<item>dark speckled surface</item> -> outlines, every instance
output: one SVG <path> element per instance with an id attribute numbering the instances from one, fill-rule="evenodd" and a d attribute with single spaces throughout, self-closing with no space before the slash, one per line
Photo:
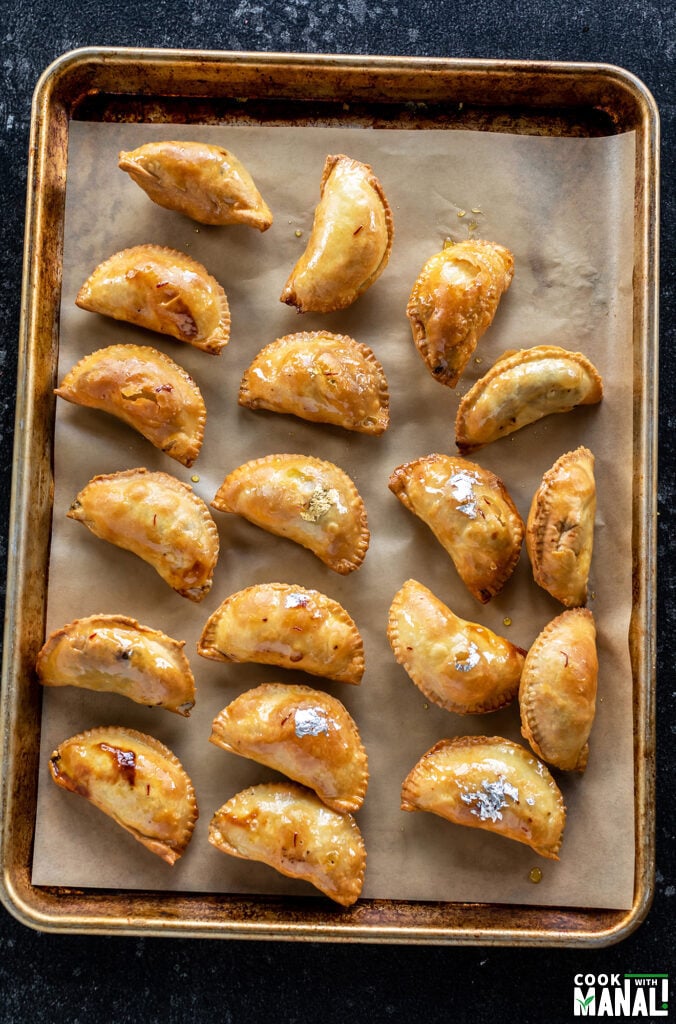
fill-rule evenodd
<path id="1" fill-rule="evenodd" d="M 23 1021 L 107 1022 L 208 1020 L 221 1022 L 321 1020 L 327 1024 L 355 1021 L 567 1022 L 573 1017 L 573 976 L 578 972 L 668 972 L 674 961 L 673 912 L 676 901 L 674 862 L 675 685 L 670 647 L 676 610 L 671 534 L 674 523 L 675 374 L 671 354 L 676 306 L 674 291 L 674 63 L 676 20 L 673 3 L 650 0 L 601 0 L 564 5 L 552 0 L 517 0 L 512 4 L 421 2 L 254 2 L 157 0 L 152 6 L 128 2 L 60 4 L 43 0 L 4 0 L 1 6 L 0 148 L 3 186 L 0 292 L 0 565 L 5 561 L 11 466 L 25 187 L 31 93 L 40 71 L 64 51 L 87 45 L 244 49 L 601 61 L 627 67 L 648 85 L 660 106 L 665 147 L 663 154 L 660 550 L 659 570 L 657 887 L 653 909 L 636 933 L 616 947 L 596 951 L 439 948 L 116 939 L 44 935 L 29 931 L 0 909 L 0 1024 Z"/>

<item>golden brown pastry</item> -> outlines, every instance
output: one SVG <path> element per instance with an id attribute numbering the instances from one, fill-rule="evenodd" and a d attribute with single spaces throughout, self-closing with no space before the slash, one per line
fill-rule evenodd
<path id="1" fill-rule="evenodd" d="M 116 417 L 135 429 L 155 446 L 189 468 L 197 457 L 203 440 L 206 412 L 201 392 L 190 375 L 178 364 L 155 348 L 126 344 L 117 344 L 95 351 L 78 362 L 65 376 L 55 394 L 71 403 L 104 411 Z"/>
<path id="2" fill-rule="evenodd" d="M 428 699 L 447 710 L 460 714 L 478 714 L 493 711 L 510 703 L 517 695 L 525 652 L 485 627 L 459 618 L 430 591 L 416 580 L 408 580 L 395 596 L 389 611 L 388 637 L 397 661 L 403 666 L 414 683 Z"/>
<path id="3" fill-rule="evenodd" d="M 281 301 L 294 306 L 301 312 L 329 312 L 345 308 L 350 305 L 375 282 L 386 266 L 390 256 L 393 234 L 392 214 L 381 185 L 369 165 L 361 163 L 344 155 L 327 156 L 320 186 L 320 202 L 315 211 L 312 231 L 305 251 L 294 267 L 281 295 Z"/>
<path id="4" fill-rule="evenodd" d="M 411 325 L 414 341 L 428 370 L 437 381 L 450 387 L 455 387 L 480 338 L 492 323 L 502 296 L 510 286 L 513 274 L 513 256 L 509 250 L 495 243 L 477 239 L 469 239 L 446 247 L 426 262 L 413 287 L 406 310 Z"/>
<path id="5" fill-rule="evenodd" d="M 528 845 L 541 856 L 558 861 L 566 814 L 562 795 L 546 767 L 519 745 L 500 737 L 468 736 L 441 740 L 424 755 L 410 772 L 402 787 L 402 809 L 408 811 L 428 811 L 457 824 L 487 830 Z"/>
<path id="6" fill-rule="evenodd" d="M 389 422 L 389 395 L 384 371 L 371 349 L 349 337 L 324 331 L 294 333 L 277 340 L 261 350 L 245 372 L 240 386 L 239 404 L 254 409 L 261 408 L 281 413 L 288 413 L 313 422 L 328 423 L 358 432 L 377 435 L 384 432 Z"/>
<path id="7" fill-rule="evenodd" d="M 198 817 L 198 808 L 192 783 L 176 756 L 165 746 L 152 737 L 124 727 L 105 726 L 86 731 L 63 742 L 52 754 L 49 764 L 50 776 L 58 786 L 85 797 L 147 848 L 172 866 L 185 852 Z"/>
<path id="8" fill-rule="evenodd" d="M 514 352 L 506 352 L 481 379 L 477 381 L 461 400 L 456 417 L 456 444 L 462 453 L 470 452 L 509 434 L 550 414 L 567 412 L 579 405 L 598 403 L 602 397 L 602 380 L 593 364 L 581 353 L 567 351 L 557 346 L 545 345 Z"/>
<path id="9" fill-rule="evenodd" d="M 360 896 L 365 872 L 366 852 L 358 826 L 352 816 L 331 811 L 311 791 L 293 783 L 271 783 L 251 787 L 237 794 L 216 812 L 210 824 L 209 842 L 223 852 L 236 857 L 265 863 L 287 877 L 305 880 L 342 906 L 351 906 Z"/>
<path id="10" fill-rule="evenodd" d="M 595 626 L 592 613 L 588 609 L 576 608 L 566 611 L 550 622 L 535 640 L 526 658 L 519 693 L 522 735 L 527 739 L 536 755 L 562 770 L 584 771 L 587 765 L 589 736 L 595 715 L 598 669 Z"/>
<path id="11" fill-rule="evenodd" d="M 77 496 L 67 513 L 68 517 L 81 522 L 100 538 L 132 552 L 150 564 L 177 593 L 197 603 L 211 590 L 213 571 L 218 557 L 219 543 L 218 531 L 206 505 L 188 485 L 163 472 L 149 472 L 143 467 L 92 478 Z"/>
<path id="12" fill-rule="evenodd" d="M 289 669 L 295 669 L 345 683 L 360 684 L 364 669 L 363 642 L 354 621 L 340 604 L 318 591 L 283 583 L 262 583 L 247 588 L 229 596 L 209 618 L 198 643 L 198 653 L 203 657 L 224 661 L 270 664 Z"/>
<path id="13" fill-rule="evenodd" d="M 511 575 L 518 561 L 524 530 L 524 525 L 512 500 L 500 479 L 485 468 L 461 458 L 439 454 L 432 454 L 396 468 L 390 478 L 389 487 L 405 506 L 426 523 L 451 557 L 461 578 L 472 594 L 485 604 L 500 591 Z"/>
<path id="14" fill-rule="evenodd" d="M 271 533 L 290 539 L 312 551 L 319 559 L 339 574 L 345 575 L 360 567 L 368 547 L 369 537 L 366 513 L 362 500 L 352 480 L 336 465 L 313 457 L 295 454 L 276 454 L 251 461 L 237 468 L 227 476 L 214 498 L 212 506 L 218 510 L 237 514 Z"/>
<path id="15" fill-rule="evenodd" d="M 52 687 L 73 686 L 99 692 L 117 693 L 143 705 L 160 707 L 187 717 L 195 702 L 195 684 L 188 660 L 183 652 L 185 642 L 175 640 L 161 632 L 139 624 L 136 620 L 121 615 L 95 615 L 73 621 L 49 636 L 38 655 L 36 669 L 41 684 Z"/>
<path id="16" fill-rule="evenodd" d="M 567 607 L 585 605 L 587 597 L 587 584 L 592 557 L 596 496 L 594 472 L 594 455 L 586 448 L 580 447 L 574 451 L 563 454 L 545 474 L 532 502 L 527 523 L 526 544 L 536 583 Z"/>
<path id="17" fill-rule="evenodd" d="M 114 254 L 96 268 L 78 292 L 76 303 L 79 307 L 170 336 L 211 354 L 218 354 L 228 342 L 230 331 L 230 315 L 227 299 L 222 287 L 200 263 L 181 252 L 153 244 L 143 244 Z"/>
<path id="18" fill-rule="evenodd" d="M 154 202 L 165 208 L 177 211 L 200 223 L 212 225 L 246 224 L 263 232 L 272 225 L 273 217 L 248 171 L 231 152 L 218 146 L 194 141 L 163 141 L 147 143 L 130 152 L 120 152 L 118 166 L 138 184 Z"/>
<path id="19" fill-rule="evenodd" d="M 228 752 L 246 757 L 282 773 L 313 790 L 327 806 L 340 813 L 357 811 L 362 806 L 368 782 L 367 759 L 356 724 L 342 704 L 329 694 L 302 685 L 281 683 L 266 683 L 244 693 L 233 701 L 214 718 L 210 741 Z"/>

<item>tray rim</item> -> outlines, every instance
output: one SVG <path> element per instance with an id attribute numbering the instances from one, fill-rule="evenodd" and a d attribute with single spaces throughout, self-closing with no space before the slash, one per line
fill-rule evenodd
<path id="1" fill-rule="evenodd" d="M 0 901 L 23 924 L 43 931 L 315 941 L 458 944 L 605 946 L 623 940 L 645 919 L 654 892 L 654 802 L 655 598 L 657 431 L 658 281 L 657 277 L 659 165 L 659 115 L 652 94 L 634 74 L 614 65 L 597 63 L 235 51 L 86 47 L 64 53 L 47 67 L 37 82 L 32 104 L 19 352 L 15 438 L 8 555 L 7 596 L 0 718 L 3 759 L 0 766 L 0 834 L 2 866 Z M 56 95 L 70 76 L 88 67 L 132 63 L 142 66 L 249 65 L 266 68 L 337 69 L 342 71 L 435 72 L 449 76 L 514 75 L 599 78 L 627 92 L 638 113 L 637 170 L 645 187 L 635 204 L 639 246 L 636 257 L 635 307 L 639 298 L 643 315 L 635 330 L 640 329 L 640 380 L 651 382 L 636 399 L 636 429 L 641 441 L 642 469 L 634 497 L 635 554 L 639 545 L 643 556 L 635 565 L 634 627 L 642 628 L 642 649 L 633 651 L 635 738 L 636 868 L 634 899 L 629 911 L 599 911 L 484 904 L 432 904 L 437 912 L 447 906 L 478 913 L 476 924 L 383 924 L 377 920 L 315 921 L 309 912 L 302 921 L 252 920 L 247 913 L 232 921 L 207 914 L 202 918 L 158 913 L 130 915 L 131 905 L 155 894 L 117 892 L 118 916 L 93 912 L 73 914 L 64 905 L 69 894 L 83 896 L 82 891 L 31 886 L 29 873 L 18 871 L 11 860 L 17 767 L 27 759 L 26 738 L 13 731 L 20 694 L 17 681 L 21 668 L 16 645 L 26 593 L 27 542 L 25 525 L 32 480 L 31 429 L 35 415 L 35 397 L 30 388 L 34 367 L 41 287 L 35 250 L 48 213 L 39 182 L 49 156 L 51 120 L 64 117 L 67 137 L 68 111 Z M 575 928 L 537 925 L 541 910 L 562 926 L 568 917 L 578 922 Z M 362 900 L 377 912 L 379 906 L 407 908 L 406 901 Z M 195 904 L 201 894 L 169 894 L 173 903 Z M 229 905 L 250 907 L 252 900 L 230 898 Z M 94 906 L 106 898 L 97 889 L 88 901 Z M 42 906 L 46 898 L 54 903 L 49 911 Z M 520 928 L 509 922 L 520 915 Z"/>

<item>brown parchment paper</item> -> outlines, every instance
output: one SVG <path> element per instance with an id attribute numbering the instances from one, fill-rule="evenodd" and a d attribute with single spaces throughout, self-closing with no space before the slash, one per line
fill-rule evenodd
<path id="1" fill-rule="evenodd" d="M 337 695 L 356 719 L 369 755 L 371 779 L 365 805 L 357 816 L 369 852 L 363 896 L 615 908 L 631 906 L 634 858 L 631 676 L 627 642 L 631 595 L 632 305 L 634 137 L 559 139 L 465 132 L 329 128 L 152 126 L 72 123 L 68 166 L 59 376 L 94 349 L 120 340 L 156 346 L 187 368 L 203 390 L 208 413 L 205 443 L 195 466 L 188 471 L 107 415 L 58 402 L 55 431 L 55 496 L 48 604 L 48 631 L 89 613 L 123 613 L 186 642 L 199 693 L 190 720 L 121 699 L 69 688 L 44 691 L 41 768 L 33 884 L 194 891 L 314 894 L 314 890 L 259 865 L 223 856 L 206 842 L 213 811 L 240 789 L 276 774 L 208 744 L 211 719 L 239 693 L 264 681 L 297 679 Z M 486 716 L 458 717 L 428 704 L 393 658 L 385 633 L 390 599 L 409 576 L 420 580 L 461 616 L 482 623 L 526 648 L 561 607 L 533 583 L 525 549 L 513 579 L 487 608 L 474 602 L 428 529 L 403 508 L 387 488 L 388 475 L 399 463 L 433 451 L 454 452 L 453 425 L 459 397 L 507 349 L 552 342 L 588 354 L 605 378 L 604 402 L 542 421 L 478 452 L 475 461 L 499 473 L 524 518 L 542 475 L 562 453 L 584 443 L 595 453 L 599 499 L 589 602 L 597 621 L 600 664 L 599 698 L 588 769 L 582 777 L 557 775 L 569 810 L 560 862 L 542 860 L 526 847 L 493 835 L 399 809 L 401 782 L 420 755 L 441 737 L 466 734 L 502 735 L 520 741 L 517 706 Z M 213 590 L 200 606 L 180 598 L 142 561 L 98 539 L 64 515 L 75 495 L 93 475 L 139 466 L 171 472 L 210 502 L 226 473 L 248 459 L 283 451 L 309 453 L 335 462 L 351 475 L 365 500 L 373 539 L 362 568 L 345 578 L 334 574 L 309 552 L 238 519 L 213 512 L 222 536 Z M 79 731 L 104 724 L 121 724 L 153 734 L 176 753 L 195 782 L 201 817 L 185 856 L 171 869 L 83 799 L 56 789 L 48 777 L 47 758 L 58 743 Z M 285 581 L 319 589 L 346 605 L 364 636 L 367 670 L 359 689 L 257 665 L 225 665 L 198 658 L 195 645 L 208 615 L 233 591 L 261 581 Z M 379 439 L 237 406 L 241 373 L 262 346 L 287 333 L 321 327 L 349 334 L 371 346 L 384 366 L 391 391 L 391 428 Z M 288 274 L 307 242 L 326 153 L 343 152 L 373 165 L 395 214 L 392 261 L 376 284 L 348 310 L 333 315 L 299 315 L 277 299 Z M 171 246 L 198 258 L 225 287 L 232 309 L 232 342 L 217 359 L 174 341 L 75 308 L 76 291 L 95 265 L 114 252 L 145 241 Z M 459 241 L 471 234 L 505 244 L 515 253 L 515 280 L 455 393 L 430 377 L 412 343 L 404 310 L 414 277 L 447 236 Z M 232 149 L 250 169 L 276 217 L 264 235 L 244 227 L 207 228 L 153 204 L 117 166 L 117 151 L 171 136 L 209 140 Z M 537 886 L 527 876 L 536 865 L 544 876 Z"/>

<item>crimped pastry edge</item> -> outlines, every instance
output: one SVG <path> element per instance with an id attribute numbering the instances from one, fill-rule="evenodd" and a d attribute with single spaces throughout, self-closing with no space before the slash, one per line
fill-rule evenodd
<path id="1" fill-rule="evenodd" d="M 77 514 L 81 494 L 92 485 L 107 481 L 146 475 L 156 478 L 161 476 L 166 486 L 173 490 L 189 496 L 195 507 L 199 511 L 200 517 L 213 544 L 213 557 L 210 576 L 197 594 L 189 590 L 180 590 L 174 591 L 195 602 L 201 601 L 209 592 L 213 583 L 213 575 L 219 553 L 220 541 L 218 530 L 206 504 L 193 490 L 190 485 L 163 471 L 149 471 L 144 467 L 139 467 L 107 474 L 100 474 L 92 477 L 84 487 L 79 491 L 66 514 L 68 517 L 87 525 L 83 516 Z"/>
<path id="2" fill-rule="evenodd" d="M 370 347 L 349 336 L 327 331 L 318 330 L 309 332 L 296 332 L 282 336 L 262 348 L 257 354 L 244 372 L 239 389 L 238 404 L 253 409 L 270 407 L 256 404 L 261 400 L 250 397 L 249 375 L 259 360 L 284 343 L 302 339 L 312 344 L 315 339 L 330 338 L 341 344 L 358 351 L 365 361 L 373 367 L 377 382 L 377 391 L 379 406 L 379 417 L 376 423 L 377 429 L 365 428 L 355 425 L 335 424 L 352 431 L 378 436 L 385 432 L 389 424 L 389 390 L 384 368 Z M 305 417 L 295 411 L 280 408 L 269 411 L 294 415 L 305 420 Z M 309 422 L 324 422 L 333 424 L 332 420 L 314 418 Z"/>
<path id="3" fill-rule="evenodd" d="M 533 661 L 558 627 L 563 619 L 572 615 L 577 616 L 581 615 L 592 623 L 596 633 L 594 615 L 588 608 L 574 607 L 565 610 L 547 624 L 532 644 L 522 673 L 519 691 L 519 701 L 521 721 L 521 734 L 527 740 L 535 754 L 548 764 L 563 771 L 571 771 L 584 772 L 588 764 L 589 746 L 588 739 L 581 748 L 575 765 L 566 768 L 547 757 L 542 747 L 543 739 L 537 728 L 534 712 L 534 695 L 527 692 L 531 683 L 527 676 Z"/>
<path id="4" fill-rule="evenodd" d="M 595 397 L 588 397 L 577 405 L 598 403 L 603 398 L 603 386 L 602 379 L 596 368 L 583 353 L 568 350 L 552 345 L 543 345 L 519 350 L 510 350 L 498 358 L 493 365 L 467 392 L 462 398 L 457 410 L 455 424 L 455 442 L 461 455 L 475 451 L 498 439 L 484 442 L 475 442 L 467 436 L 465 422 L 467 414 L 478 395 L 482 393 L 486 385 L 491 383 L 495 378 L 510 371 L 515 367 L 542 358 L 570 358 L 584 369 L 590 379 L 590 394 Z"/>
<path id="5" fill-rule="evenodd" d="M 550 511 L 551 491 L 556 484 L 560 470 L 565 469 L 580 458 L 590 458 L 593 474 L 595 459 L 593 453 L 586 447 L 582 445 L 577 448 L 561 455 L 543 476 L 540 484 L 532 500 L 527 521 L 525 539 L 527 551 L 532 568 L 535 582 L 557 600 L 569 608 L 586 604 L 587 594 L 587 579 L 584 586 L 584 599 L 578 603 L 574 599 L 566 600 L 544 582 L 543 571 L 544 549 L 544 528 Z"/>
<path id="6" fill-rule="evenodd" d="M 415 580 L 409 579 L 402 586 L 393 599 L 389 609 L 387 635 L 396 660 L 405 670 L 414 684 L 426 698 L 445 710 L 460 715 L 489 713 L 510 705 L 518 695 L 519 679 L 511 688 L 496 696 L 494 702 L 479 704 L 459 704 L 450 700 L 443 700 L 439 694 L 426 687 L 422 681 L 414 675 L 405 648 L 400 642 L 398 627 L 398 610 L 404 607 L 405 592 L 410 584 L 415 584 L 429 594 L 445 608 L 447 607 L 427 588 Z M 509 643 L 505 638 L 499 638 Z"/>
<path id="7" fill-rule="evenodd" d="M 311 549 L 307 548 L 324 563 L 340 575 L 346 575 L 360 567 L 368 550 L 370 539 L 366 509 L 358 489 L 347 473 L 334 463 L 311 456 L 288 453 L 272 453 L 272 454 L 246 462 L 236 468 L 227 475 L 218 489 L 210 505 L 219 511 L 240 515 L 248 521 L 247 517 L 233 507 L 225 498 L 230 482 L 241 474 L 245 476 L 250 471 L 275 459 L 301 459 L 317 468 L 328 466 L 337 471 L 346 482 L 347 493 L 349 506 L 359 514 L 359 535 L 353 558 L 334 561 L 327 561 Z M 300 543 L 289 538 L 282 537 L 294 543 Z M 266 527 L 258 527 L 271 533 Z"/>
<path id="8" fill-rule="evenodd" d="M 326 609 L 327 613 L 335 616 L 348 627 L 354 643 L 354 649 L 350 664 L 352 668 L 350 673 L 333 674 L 329 671 L 318 673 L 303 667 L 302 671 L 335 681 L 353 685 L 359 685 L 363 676 L 365 665 L 363 641 L 355 622 L 343 606 L 338 602 L 320 591 L 303 587 L 299 585 L 276 582 L 255 584 L 229 595 L 209 617 L 198 640 L 197 653 L 201 656 L 209 659 L 228 662 L 241 662 L 217 648 L 215 638 L 218 624 L 227 607 L 233 604 L 243 595 L 269 588 L 276 591 L 287 592 L 301 592 L 308 595 Z M 272 661 L 259 662 L 252 658 L 246 661 L 262 664 L 274 664 L 281 668 L 298 669 L 284 662 Z"/>
<path id="9" fill-rule="evenodd" d="M 185 826 L 183 834 L 174 845 L 144 836 L 136 830 L 131 828 L 114 816 L 102 811 L 149 850 L 159 856 L 171 866 L 184 854 L 191 839 L 199 814 L 196 794 L 190 777 L 177 756 L 164 744 L 151 735 L 123 726 L 99 726 L 74 735 L 63 741 L 52 753 L 49 760 L 50 772 L 54 781 L 64 789 L 69 788 L 57 782 L 52 771 L 52 761 L 60 756 L 60 748 L 69 743 L 95 741 L 97 737 L 115 734 L 145 745 L 153 751 L 160 755 L 179 771 L 186 784 L 186 797 L 190 812 L 190 817 Z"/>
<path id="10" fill-rule="evenodd" d="M 96 276 L 105 272 L 121 258 L 146 253 L 156 257 L 178 257 L 180 262 L 197 274 L 206 277 L 215 288 L 219 311 L 219 320 L 217 328 L 208 338 L 201 341 L 193 341 L 182 337 L 177 339 L 175 335 L 167 335 L 203 351 L 216 355 L 229 343 L 231 320 L 229 305 L 225 291 L 216 278 L 212 276 L 203 264 L 181 251 L 151 243 L 143 243 L 116 252 L 97 265 L 78 291 L 75 302 L 78 307 L 93 312 L 98 312 L 97 308 L 87 301 L 86 294 Z"/>
<path id="11" fill-rule="evenodd" d="M 89 353 L 72 366 L 53 393 L 67 401 L 83 406 L 85 405 L 72 395 L 73 387 L 81 373 L 86 370 L 96 357 L 116 349 L 124 349 L 130 357 L 134 356 L 152 364 L 153 360 L 163 363 L 188 386 L 199 409 L 194 437 L 184 434 L 185 441 L 182 446 L 175 445 L 168 448 L 161 448 L 136 426 L 133 427 L 147 440 L 157 448 L 189 469 L 198 456 L 203 442 L 206 420 L 206 408 L 201 391 L 193 378 L 181 365 L 159 350 L 149 346 L 121 343 L 114 343 Z M 122 420 L 115 411 L 106 408 L 101 410 L 128 424 L 128 420 Z M 64 394 L 65 390 L 69 390 L 72 394 Z"/>
<path id="12" fill-rule="evenodd" d="M 401 799 L 401 809 L 407 811 L 416 811 L 421 810 L 415 802 L 418 791 L 415 787 L 418 774 L 423 768 L 427 760 L 440 750 L 453 746 L 470 748 L 483 745 L 505 745 L 520 751 L 524 756 L 535 760 L 534 755 L 521 745 L 503 737 L 495 736 L 458 736 L 451 738 L 441 739 L 422 755 L 413 767 L 402 784 Z M 535 852 L 548 859 L 557 860 L 562 843 L 566 820 L 566 808 L 562 793 L 545 764 L 538 762 L 542 770 L 542 776 L 555 793 L 557 798 L 557 808 L 563 816 L 563 823 L 555 844 L 548 847 L 536 847 L 526 843 Z M 518 842 L 514 837 L 495 832 L 493 833 Z M 492 831 L 489 827 L 484 831 Z"/>
<path id="13" fill-rule="evenodd" d="M 249 759 L 278 771 L 299 784 L 313 791 L 326 806 L 340 814 L 354 813 L 362 807 L 369 783 L 368 758 L 356 722 L 347 709 L 338 699 L 327 693 L 302 684 L 268 681 L 239 695 L 214 717 L 209 742 L 230 753 Z M 354 787 L 341 797 L 329 797 L 321 792 L 305 778 L 292 777 L 276 762 L 274 757 L 263 759 L 233 745 L 224 737 L 226 713 L 242 698 L 250 699 L 255 695 L 263 703 L 270 691 L 287 691 L 290 701 L 295 700 L 297 695 L 304 700 L 311 700 L 332 714 L 340 717 L 342 725 L 347 727 L 355 740 L 354 765 L 357 770 Z"/>
<path id="14" fill-rule="evenodd" d="M 244 794 L 258 790 L 285 792 L 303 797 L 309 794 L 321 803 L 312 791 L 296 783 L 291 782 L 283 784 L 265 783 L 249 787 L 236 794 L 216 811 L 210 822 L 208 839 L 211 844 L 223 852 L 240 859 L 248 860 L 253 859 L 242 854 L 226 840 L 215 822 L 218 815 L 222 813 L 229 804 Z M 350 814 L 338 815 L 349 824 L 359 849 L 360 857 L 358 869 L 352 880 L 352 884 L 349 891 L 345 890 L 342 894 L 323 892 L 331 899 L 343 906 L 348 907 L 355 903 L 361 894 L 366 866 L 367 853 L 363 838 L 356 821 Z M 256 862 L 263 863 L 287 877 L 299 878 L 299 876 L 262 859 Z M 299 879 L 314 884 L 306 878 Z"/>

